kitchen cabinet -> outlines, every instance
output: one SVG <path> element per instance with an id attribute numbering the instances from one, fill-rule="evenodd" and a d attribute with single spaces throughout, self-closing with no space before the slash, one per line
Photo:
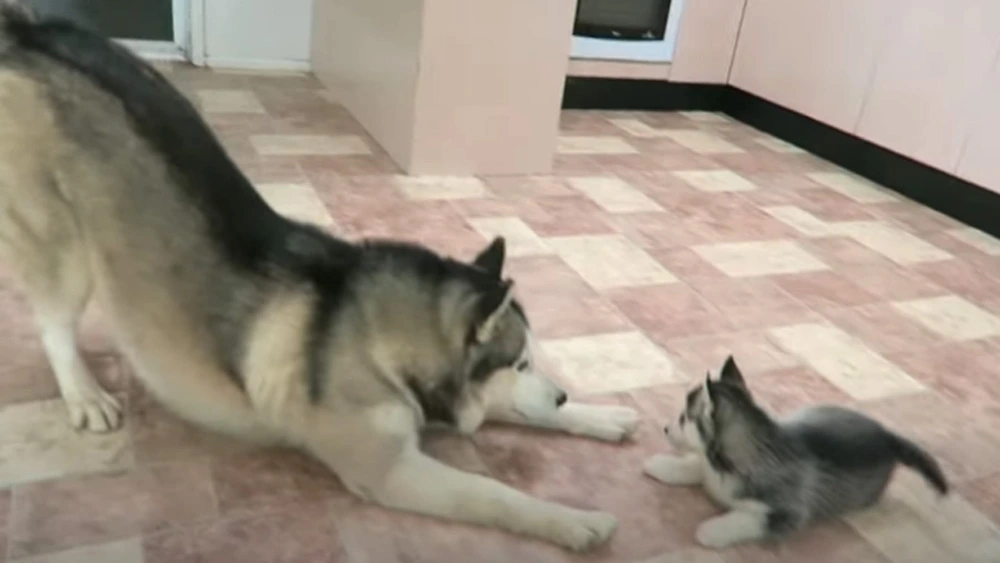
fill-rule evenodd
<path id="1" fill-rule="evenodd" d="M 971 103 L 983 87 L 1000 46 L 1000 3 L 996 0 L 963 0 L 949 3 L 920 1 L 909 2 L 897 25 L 887 30 L 889 39 L 878 60 L 862 114 L 855 132 L 858 136 L 928 165 L 947 171 L 955 171 L 971 124 L 977 120 L 976 113 L 982 110 Z"/>
<path id="2" fill-rule="evenodd" d="M 961 178 L 1000 193 L 1000 58 L 996 58 L 990 73 L 980 92 L 971 104 L 972 124 L 966 137 L 964 150 L 957 167 L 957 175 Z"/>
<path id="3" fill-rule="evenodd" d="M 901 11 L 909 3 L 904 0 L 748 0 L 730 77 L 732 85 L 845 131 L 853 131 L 859 119 L 877 59 L 888 35 L 897 27 Z"/>

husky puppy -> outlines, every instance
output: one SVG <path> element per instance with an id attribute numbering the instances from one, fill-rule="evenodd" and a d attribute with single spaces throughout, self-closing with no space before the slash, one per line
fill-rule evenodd
<path id="1" fill-rule="evenodd" d="M 566 393 L 537 369 L 528 320 L 504 274 L 505 245 L 498 238 L 469 263 L 448 258 L 416 245 L 387 241 L 349 242 L 285 218 L 270 208 L 231 160 L 194 107 L 152 67 L 111 41 L 62 21 L 38 21 L 17 5 L 1 2 L 0 21 L 0 250 L 21 276 L 72 424 L 101 433 L 121 425 L 121 406 L 88 372 L 76 345 L 78 319 L 93 292 L 115 329 L 117 344 L 147 390 L 181 416 L 210 429 L 261 442 L 280 442 L 305 449 L 329 466 L 353 493 L 387 507 L 525 534 L 580 551 L 606 542 L 617 526 L 614 516 L 537 499 L 483 476 L 462 472 L 426 456 L 420 449 L 420 430 L 428 423 L 442 423 L 471 434 L 485 421 L 505 421 L 617 442 L 634 433 L 638 417 L 633 409 L 567 403 Z"/>
<path id="2" fill-rule="evenodd" d="M 722 548 L 743 542 L 776 539 L 818 520 L 833 518 L 878 502 L 898 463 L 916 469 L 941 495 L 948 493 L 948 484 L 937 462 L 923 449 L 858 412 L 833 406 L 814 406 L 800 411 L 783 420 L 775 420 L 756 404 L 733 357 L 729 355 L 716 379 L 708 375 L 703 383 L 688 393 L 682 414 L 664 429 L 671 444 L 683 454 L 679 457 L 658 454 L 646 461 L 644 473 L 665 484 L 679 486 L 702 485 L 712 498 L 730 512 L 703 522 L 697 530 L 697 541 L 707 548 Z"/>

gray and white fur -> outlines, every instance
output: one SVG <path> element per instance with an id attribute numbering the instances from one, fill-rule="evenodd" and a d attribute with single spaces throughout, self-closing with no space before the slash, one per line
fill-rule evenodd
<path id="1" fill-rule="evenodd" d="M 682 413 L 664 429 L 669 441 L 681 456 L 657 455 L 645 462 L 645 474 L 674 487 L 702 485 L 712 498 L 729 511 L 702 523 L 697 530 L 697 542 L 708 548 L 723 548 L 744 542 L 779 539 L 816 521 L 828 519 L 871 506 L 879 500 L 899 463 L 918 471 L 938 493 L 947 494 L 949 486 L 943 472 L 933 457 L 913 442 L 894 433 L 862 413 L 834 406 L 807 407 L 780 421 L 773 418 L 755 402 L 733 357 L 728 357 L 716 378 L 708 375 L 703 383 L 689 392 Z"/>

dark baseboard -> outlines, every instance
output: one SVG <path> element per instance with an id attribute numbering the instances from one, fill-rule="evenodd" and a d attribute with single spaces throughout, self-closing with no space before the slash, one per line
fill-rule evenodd
<path id="1" fill-rule="evenodd" d="M 1000 194 L 909 158 L 806 116 L 731 86 L 726 93 L 721 109 L 732 117 L 753 127 L 786 141 L 966 224 L 1000 237 Z"/>
<path id="2" fill-rule="evenodd" d="M 568 77 L 562 106 L 567 109 L 644 110 L 650 111 L 693 110 L 719 111 L 751 126 L 795 145 L 968 225 L 1000 238 L 1000 194 L 909 158 L 732 86 L 682 84 L 651 80 Z"/>
<path id="3" fill-rule="evenodd" d="M 727 87 L 723 85 L 701 84 L 681 84 L 659 80 L 602 78 L 590 77 L 567 77 L 565 84 L 562 105 L 563 109 L 637 110 L 658 111 L 673 111 L 694 110 L 717 111 L 721 106 Z"/>

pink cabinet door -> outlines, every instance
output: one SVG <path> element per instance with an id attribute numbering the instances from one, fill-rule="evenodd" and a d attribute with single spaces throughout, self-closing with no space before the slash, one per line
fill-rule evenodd
<path id="1" fill-rule="evenodd" d="M 957 175 L 964 179 L 1000 193 L 1000 57 L 994 63 L 988 79 L 971 106 L 972 116 L 972 124 L 965 142 L 964 151 L 957 166 Z"/>
<path id="2" fill-rule="evenodd" d="M 945 171 L 955 171 L 972 117 L 971 102 L 982 88 L 1000 46 L 1000 0 L 963 0 L 958 2 L 911 1 L 889 33 L 889 40 L 878 60 L 871 86 L 856 132 L 860 137 Z"/>
<path id="3" fill-rule="evenodd" d="M 689 0 L 684 2 L 674 55 L 670 67 L 670 80 L 676 82 L 713 83 L 726 84 L 746 0 Z"/>
<path id="4" fill-rule="evenodd" d="M 896 27 L 905 0 L 748 0 L 730 78 L 732 85 L 846 131 L 853 131 L 858 121 L 877 57 L 884 43 L 888 31 Z"/>

